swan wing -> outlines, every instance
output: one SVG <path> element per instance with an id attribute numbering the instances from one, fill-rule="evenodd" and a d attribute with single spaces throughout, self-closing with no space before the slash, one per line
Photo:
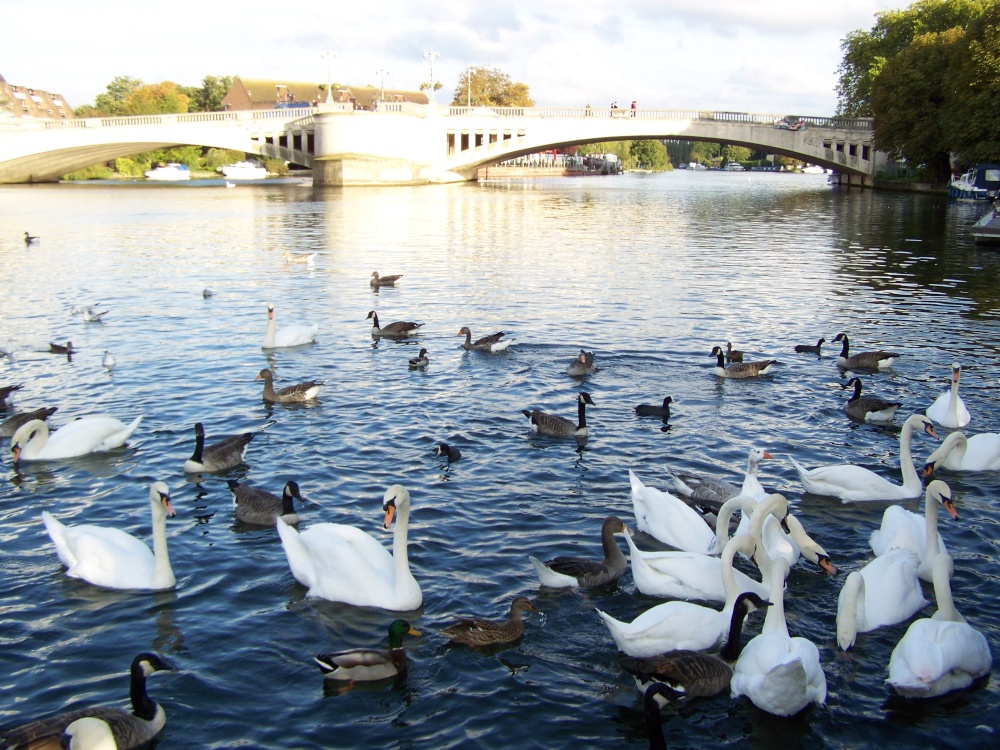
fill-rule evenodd
<path id="1" fill-rule="evenodd" d="M 944 467 L 954 471 L 984 471 L 1000 469 L 1000 434 L 994 433 L 981 433 L 967 438 L 967 446 L 964 455 L 959 457 L 957 451 L 953 451 L 944 459 Z"/>
<path id="2" fill-rule="evenodd" d="M 683 551 L 705 553 L 715 549 L 715 534 L 700 514 L 683 501 L 669 493 L 644 485 L 630 469 L 629 474 L 632 491 L 633 506 L 638 529 L 650 534 L 662 542 Z"/>
<path id="3" fill-rule="evenodd" d="M 900 493 L 903 488 L 862 467 L 848 464 L 825 466 L 807 470 L 792 459 L 802 482 L 807 491 L 813 494 L 836 497 L 846 501 L 889 499 L 902 499 Z"/>
<path id="4" fill-rule="evenodd" d="M 140 416 L 129 427 L 113 417 L 82 417 L 69 423 L 50 434 L 48 439 L 35 457 L 39 459 L 57 459 L 74 457 L 97 451 L 108 450 L 124 443 L 141 421 Z"/>
<path id="5" fill-rule="evenodd" d="M 150 588 L 155 562 L 152 552 L 144 542 L 121 530 L 93 525 L 66 526 L 57 521 L 45 511 L 42 518 L 56 547 L 59 558 L 67 567 L 67 576 L 81 579 L 98 586 L 120 589 L 135 589 Z"/>
<path id="6" fill-rule="evenodd" d="M 730 614 L 688 602 L 680 601 L 671 601 L 656 606 L 638 616 L 630 623 L 621 622 L 598 610 L 620 650 L 630 656 L 648 657 L 674 650 L 703 651 L 714 648 L 721 642 L 728 630 Z"/>
<path id="7" fill-rule="evenodd" d="M 281 327 L 275 331 L 274 340 L 274 348 L 292 347 L 313 342 L 319 330 L 318 325 L 310 324 L 294 324 Z"/>
<path id="8" fill-rule="evenodd" d="M 966 623 L 924 618 L 912 623 L 890 656 L 888 683 L 902 695 L 916 697 L 933 697 L 969 685 L 974 680 L 988 672 L 992 664 L 992 657 L 985 637 Z"/>
<path id="9" fill-rule="evenodd" d="M 865 621 L 858 629 L 865 632 L 907 620 L 927 605 L 917 574 L 920 560 L 910 549 L 895 549 L 881 557 L 877 557 L 860 571 L 865 583 Z"/>

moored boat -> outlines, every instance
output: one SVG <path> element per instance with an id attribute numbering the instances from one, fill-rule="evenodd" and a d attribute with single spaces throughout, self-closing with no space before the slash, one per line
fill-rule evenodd
<path id="1" fill-rule="evenodd" d="M 224 166 L 219 169 L 227 179 L 262 179 L 267 177 L 267 172 L 266 168 L 258 164 L 246 161 L 236 163 Z"/>
<path id="2" fill-rule="evenodd" d="M 162 181 L 177 181 L 190 179 L 190 171 L 186 165 L 175 163 L 170 163 L 159 166 L 154 169 L 144 172 L 144 176 L 148 179 Z"/>
<path id="3" fill-rule="evenodd" d="M 995 208 L 980 218 L 973 226 L 970 231 L 973 236 L 976 243 L 1000 243 L 1000 216 L 998 216 Z"/>
<path id="4" fill-rule="evenodd" d="M 958 200 L 992 200 L 996 199 L 1000 190 L 1000 164 L 990 163 L 980 163 L 957 178 L 952 180 L 949 185 L 949 197 Z"/>

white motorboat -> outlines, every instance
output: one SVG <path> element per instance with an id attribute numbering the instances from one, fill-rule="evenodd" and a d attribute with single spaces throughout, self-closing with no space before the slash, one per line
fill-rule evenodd
<path id="1" fill-rule="evenodd" d="M 186 165 L 175 163 L 169 163 L 155 168 L 149 171 L 144 172 L 145 177 L 150 180 L 167 181 L 190 180 L 190 171 Z"/>
<path id="2" fill-rule="evenodd" d="M 244 161 L 220 167 L 220 170 L 227 179 L 245 180 L 246 179 L 262 179 L 267 177 L 267 172 L 266 168 L 252 162 Z"/>

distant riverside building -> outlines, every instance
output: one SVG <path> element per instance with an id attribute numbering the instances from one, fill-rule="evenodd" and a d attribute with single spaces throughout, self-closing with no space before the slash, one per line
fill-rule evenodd
<path id="1" fill-rule="evenodd" d="M 273 80 L 236 78 L 231 88 L 222 101 L 222 109 L 228 111 L 238 111 L 317 106 L 326 101 L 325 85 L 313 83 L 287 82 Z M 335 103 L 342 104 L 350 103 L 357 109 L 371 109 L 373 101 L 383 100 L 389 102 L 406 102 L 416 104 L 428 104 L 428 99 L 425 93 L 367 86 L 343 86 L 334 84 L 332 97 Z"/>
<path id="2" fill-rule="evenodd" d="M 4 77 L 0 74 L 0 118 L 12 117 L 19 118 L 54 119 L 70 119 L 74 117 L 73 112 L 62 96 L 26 86 L 9 84 Z"/>

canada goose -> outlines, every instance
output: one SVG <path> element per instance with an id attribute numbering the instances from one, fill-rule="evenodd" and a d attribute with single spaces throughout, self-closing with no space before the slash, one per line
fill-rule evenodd
<path id="1" fill-rule="evenodd" d="M 506 334 L 502 331 L 480 338 L 475 341 L 471 340 L 471 332 L 468 327 L 463 326 L 456 335 L 463 335 L 466 337 L 462 347 L 466 350 L 471 350 L 484 351 L 493 353 L 505 350 L 513 343 L 514 339 L 502 340 Z"/>
<path id="2" fill-rule="evenodd" d="M 293 503 L 293 498 L 303 502 L 298 484 L 294 481 L 287 481 L 280 497 L 246 484 L 241 484 L 233 479 L 226 482 L 234 497 L 236 519 L 244 523 L 265 526 L 275 526 L 278 516 L 287 524 L 295 524 L 299 521 Z"/>
<path id="3" fill-rule="evenodd" d="M 474 647 L 491 646 L 515 642 L 523 636 L 523 625 L 522 616 L 525 611 L 538 611 L 527 597 L 520 596 L 515 598 L 510 607 L 508 618 L 504 623 L 480 618 L 461 618 L 454 624 L 443 628 L 441 632 L 453 643 Z"/>
<path id="4" fill-rule="evenodd" d="M 927 416 L 940 425 L 953 429 L 963 427 L 971 421 L 971 416 L 963 401 L 958 394 L 959 384 L 961 376 L 961 366 L 956 363 L 952 365 L 951 385 L 950 390 L 941 394 L 925 412 Z"/>
<path id="5" fill-rule="evenodd" d="M 665 421 L 669 419 L 670 415 L 670 404 L 674 402 L 670 395 L 664 398 L 661 406 L 646 404 L 641 404 L 635 407 L 635 411 L 638 416 L 651 416 L 660 418 Z"/>
<path id="6" fill-rule="evenodd" d="M 679 693 L 662 682 L 654 682 L 646 690 L 643 697 L 644 715 L 644 722 L 649 744 L 649 750 L 667 750 L 666 744 L 661 725 L 660 707 L 679 697 Z"/>
<path id="7" fill-rule="evenodd" d="M 826 342 L 825 338 L 820 338 L 815 346 L 811 345 L 796 345 L 793 350 L 797 353 L 814 353 L 818 355 L 821 354 L 821 345 Z"/>
<path id="8" fill-rule="evenodd" d="M 0 407 L 7 407 L 7 399 L 12 393 L 22 389 L 24 387 L 20 384 L 9 385 L 0 387 Z"/>
<path id="9" fill-rule="evenodd" d="M 419 352 L 418 357 L 409 359 L 408 361 L 409 367 L 414 369 L 426 367 L 429 363 L 429 360 L 427 356 L 427 351 L 425 348 L 421 348 Z"/>
<path id="10" fill-rule="evenodd" d="M 49 348 L 49 353 L 61 354 L 65 354 L 69 355 L 75 353 L 76 350 L 74 349 L 71 341 L 67 341 L 67 345 L 62 345 L 55 343 L 50 343 Z"/>
<path id="11" fill-rule="evenodd" d="M 400 321 L 390 323 L 383 327 L 380 326 L 377 314 L 374 310 L 368 312 L 366 319 L 372 319 L 373 323 L 371 331 L 373 336 L 398 337 L 405 337 L 417 332 L 417 330 L 425 324 L 421 323 Z"/>
<path id="12" fill-rule="evenodd" d="M 573 437 L 582 438 L 587 436 L 588 432 L 585 415 L 585 404 L 595 405 L 588 392 L 580 392 L 577 398 L 578 404 L 578 423 L 576 424 L 565 418 L 535 410 L 522 410 L 523 414 L 529 419 L 531 425 L 538 433 L 556 437 Z"/>
<path id="13" fill-rule="evenodd" d="M 315 399 L 323 386 L 323 381 L 309 381 L 285 387 L 276 392 L 273 387 L 273 375 L 269 369 L 263 368 L 254 380 L 265 380 L 262 395 L 264 400 L 277 403 L 299 403 Z"/>
<path id="14" fill-rule="evenodd" d="M 449 463 L 459 460 L 462 455 L 459 449 L 442 442 L 436 447 L 436 455 L 447 457 Z"/>
<path id="15" fill-rule="evenodd" d="M 59 407 L 45 407 L 31 411 L 14 415 L 0 423 L 0 437 L 9 437 L 16 433 L 20 427 L 29 422 L 35 420 L 46 420 L 56 412 Z"/>
<path id="16" fill-rule="evenodd" d="M 243 461 L 249 444 L 254 437 L 253 433 L 245 433 L 241 435 L 227 437 L 209 446 L 205 446 L 205 434 L 203 424 L 199 421 L 195 426 L 196 445 L 193 455 L 184 463 L 184 472 L 189 473 L 196 473 L 203 472 L 210 473 L 223 472 L 240 465 Z"/>
<path id="17" fill-rule="evenodd" d="M 26 230 L 24 233 L 24 242 L 27 247 L 35 243 L 39 240 L 39 237 L 30 235 Z"/>
<path id="18" fill-rule="evenodd" d="M 766 374 L 772 365 L 776 364 L 778 360 L 766 360 L 751 362 L 739 362 L 725 366 L 725 354 L 721 347 L 715 346 L 709 356 L 717 357 L 717 365 L 714 371 L 716 375 L 721 377 L 742 379 Z"/>
<path id="19" fill-rule="evenodd" d="M 725 359 L 727 363 L 742 363 L 744 360 L 744 352 L 739 350 L 732 349 L 731 342 L 727 342 Z"/>
<path id="20" fill-rule="evenodd" d="M 846 333 L 840 333 L 832 340 L 842 342 L 842 350 L 837 360 L 837 366 L 844 370 L 859 369 L 876 370 L 889 367 L 900 355 L 896 353 L 883 351 L 870 351 L 858 353 L 852 356 L 849 355 L 849 341 Z"/>
<path id="21" fill-rule="evenodd" d="M 903 402 L 888 402 L 871 396 L 861 397 L 862 383 L 859 377 L 852 377 L 843 388 L 854 386 L 854 392 L 844 407 L 846 413 L 853 418 L 865 422 L 884 423 L 892 420 L 897 409 L 901 406 Z"/>
<path id="22" fill-rule="evenodd" d="M 379 272 L 375 271 L 371 274 L 370 286 L 374 287 L 389 286 L 394 286 L 395 282 L 402 278 L 402 274 L 384 276 L 380 276 Z"/>
<path id="23" fill-rule="evenodd" d="M 110 350 L 106 350 L 103 357 L 102 362 L 103 367 L 107 369 L 109 372 L 113 370 L 116 365 L 116 360 Z"/>
<path id="24" fill-rule="evenodd" d="M 283 348 L 298 346 L 309 343 L 313 343 L 318 332 L 318 325 L 312 324 L 297 324 L 285 326 L 276 330 L 275 315 L 275 308 L 272 302 L 267 304 L 268 315 L 268 321 L 262 348 L 266 349 Z"/>
<path id="25" fill-rule="evenodd" d="M 116 750 L 131 750 L 145 746 L 164 728 L 166 717 L 164 709 L 149 697 L 146 687 L 147 677 L 157 671 L 173 671 L 174 666 L 153 653 L 145 652 L 137 655 L 132 662 L 130 672 L 130 692 L 132 713 L 115 706 L 95 706 L 78 709 L 54 716 L 30 722 L 0 733 L 0 740 L 6 748 L 59 748 L 60 736 L 64 734 L 70 725 L 81 719 L 92 718 L 107 724 L 113 736 Z M 46 744 L 47 739 L 55 744 Z"/>
<path id="26" fill-rule="evenodd" d="M 405 620 L 397 619 L 389 625 L 389 649 L 385 651 L 365 648 L 358 648 L 329 653 L 320 654 L 314 658 L 327 680 L 375 681 L 397 676 L 406 672 L 406 654 L 402 644 L 403 635 L 420 636 L 420 632 L 411 627 Z"/>
<path id="27" fill-rule="evenodd" d="M 627 561 L 613 536 L 618 533 L 630 534 L 622 519 L 615 516 L 608 516 L 602 523 L 601 539 L 604 557 L 601 561 L 572 557 L 558 557 L 544 563 L 534 556 L 528 556 L 542 585 L 558 588 L 576 587 L 583 588 L 591 588 L 612 584 L 617 581 L 627 567 Z"/>
<path id="28" fill-rule="evenodd" d="M 597 368 L 593 366 L 594 356 L 592 351 L 581 350 L 578 356 L 572 361 L 567 369 L 567 374 L 573 377 L 582 377 L 596 372 Z"/>

